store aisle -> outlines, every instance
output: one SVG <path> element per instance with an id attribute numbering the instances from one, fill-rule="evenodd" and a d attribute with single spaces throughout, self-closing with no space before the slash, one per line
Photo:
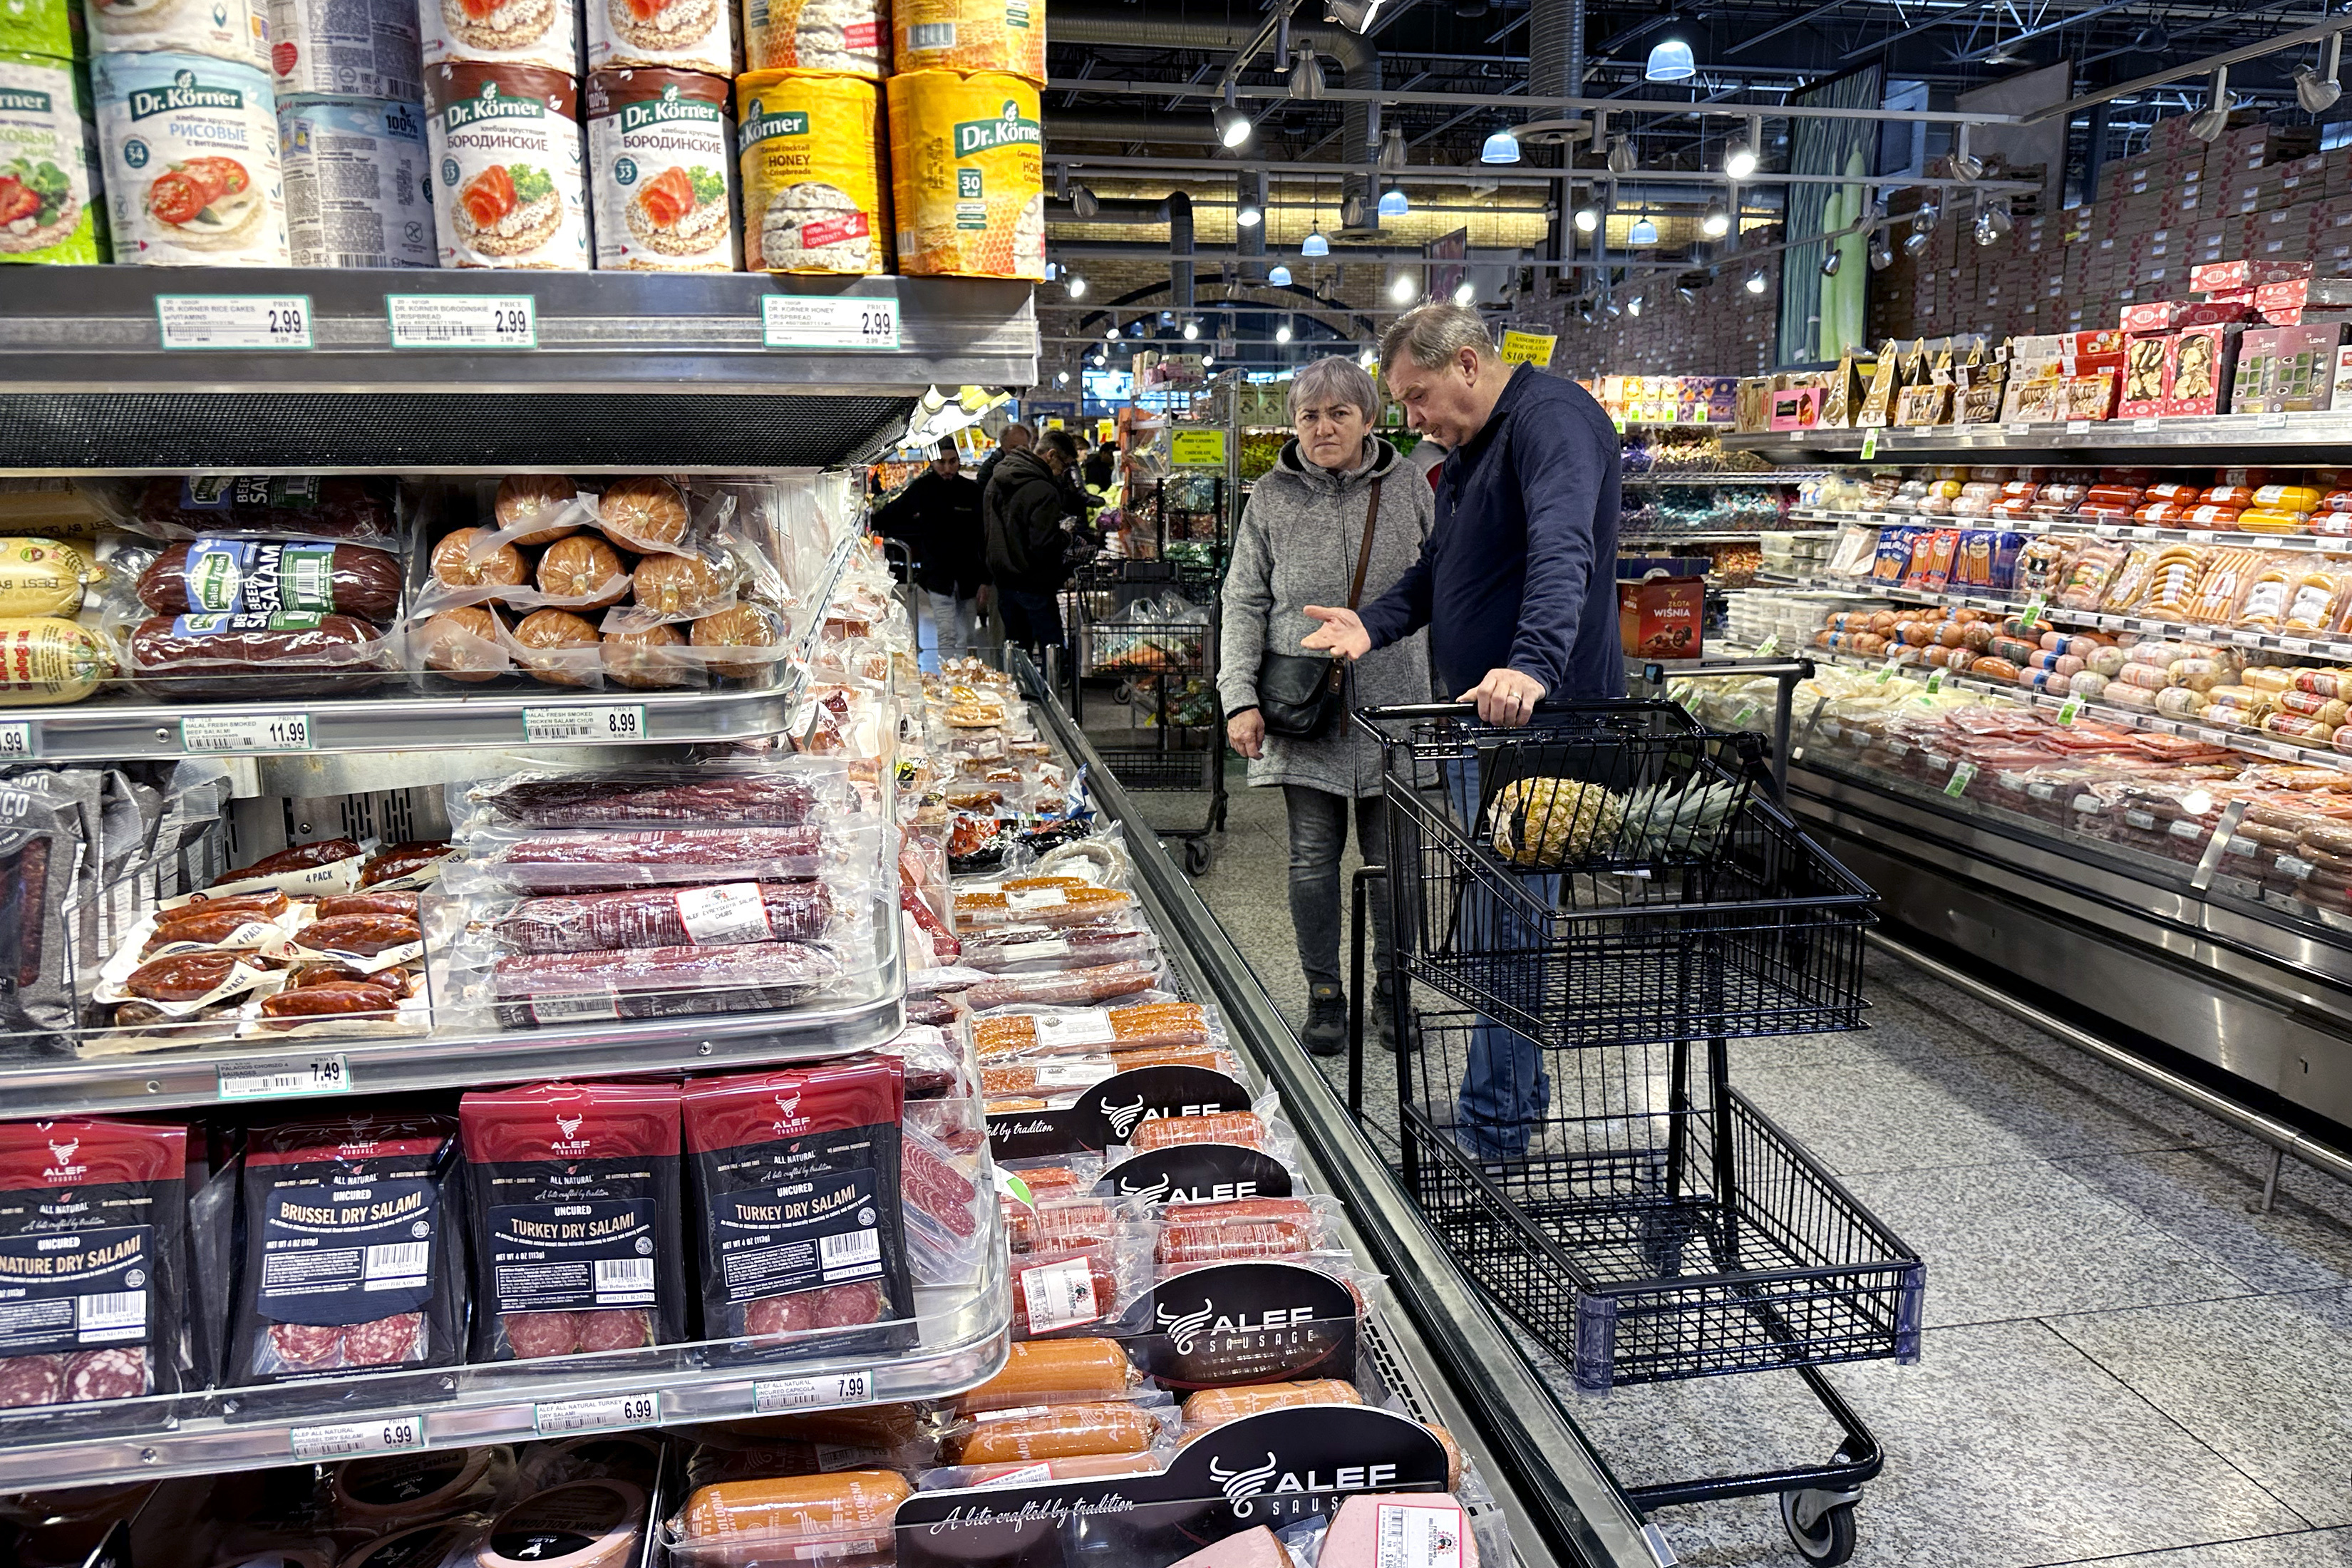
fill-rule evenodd
<path id="1" fill-rule="evenodd" d="M 1872 1029 L 1853 1036 L 1748 1042 L 1735 1047 L 1735 1083 L 1831 1166 L 1927 1260 L 1927 1331 L 1920 1364 L 1862 1363 L 1830 1373 L 1887 1447 L 1887 1472 L 1864 1493 L 1856 1562 L 1914 1568 L 2017 1568 L 2096 1562 L 2146 1568 L 2352 1568 L 2352 1189 L 2289 1163 L 2275 1211 L 2256 1214 L 2268 1152 L 2228 1128 L 1901 964 L 1874 954 L 1868 970 Z M 1765 1374 L 1568 1396 L 1574 1414 L 1628 1482 L 1822 1460 L 1837 1440 L 1794 1375 Z M 1295 1024 L 1304 1009 L 1284 897 L 1287 843 L 1279 792 L 1245 790 L 1235 782 L 1230 830 L 1199 889 Z M 1683 1563 L 1742 1568 L 1799 1563 L 1769 1499 L 1662 1510 L 1658 1521 Z"/>

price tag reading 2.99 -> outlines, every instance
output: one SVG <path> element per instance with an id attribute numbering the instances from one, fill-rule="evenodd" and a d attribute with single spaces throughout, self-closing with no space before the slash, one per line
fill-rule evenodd
<path id="1" fill-rule="evenodd" d="M 268 349 L 307 350 L 313 348 L 310 298 L 307 296 L 262 297 L 199 295 L 156 297 L 161 347 L 166 350 L 237 350 Z"/>
<path id="2" fill-rule="evenodd" d="M 763 343 L 768 349 L 802 348 L 898 349 L 901 346 L 898 301 L 892 296 L 802 296 L 770 294 L 762 299 Z"/>

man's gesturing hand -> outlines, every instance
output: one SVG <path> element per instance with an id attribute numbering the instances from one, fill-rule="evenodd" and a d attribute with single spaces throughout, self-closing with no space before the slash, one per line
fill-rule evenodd
<path id="1" fill-rule="evenodd" d="M 1547 691 L 1544 685 L 1511 668 L 1493 668 L 1478 685 L 1461 694 L 1457 700 L 1475 702 L 1481 721 L 1497 725 L 1515 726 L 1526 723 Z"/>
<path id="2" fill-rule="evenodd" d="M 1371 650 L 1370 639 L 1358 615 L 1350 609 L 1305 605 L 1303 613 L 1323 624 L 1321 627 L 1303 639 L 1301 646 L 1305 649 L 1335 651 L 1351 661 L 1362 658 Z"/>

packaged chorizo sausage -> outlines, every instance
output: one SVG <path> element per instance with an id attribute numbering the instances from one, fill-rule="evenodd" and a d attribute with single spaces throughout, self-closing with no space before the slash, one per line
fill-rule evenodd
<path id="1" fill-rule="evenodd" d="M 128 1398 L 180 1390 L 186 1367 L 186 1128 L 90 1119 L 0 1124 L 0 1407 L 25 1407 Z"/>
<path id="2" fill-rule="evenodd" d="M 688 1084 L 684 1096 L 685 1133 L 698 1215 L 704 1338 L 782 1337 L 781 1346 L 762 1344 L 761 1354 L 895 1349 L 914 1342 L 914 1309 L 901 1205 L 902 1065 L 893 1057 L 872 1057 L 772 1072 L 738 1075 Z"/>
<path id="3" fill-rule="evenodd" d="M 245 1240 L 234 1294 L 226 1381 L 238 1385 L 316 1374 L 457 1363 L 464 1321 L 463 1211 L 457 1186 L 457 1127 L 446 1115 L 362 1115 L 261 1129 L 248 1141 L 241 1180 Z"/>
<path id="4" fill-rule="evenodd" d="M 687 1317 L 679 1167 L 680 1098 L 676 1083 L 552 1083 L 466 1095 L 458 1107 L 471 1206 L 474 1318 L 471 1361 L 514 1360 L 625 1350 L 683 1340 Z"/>

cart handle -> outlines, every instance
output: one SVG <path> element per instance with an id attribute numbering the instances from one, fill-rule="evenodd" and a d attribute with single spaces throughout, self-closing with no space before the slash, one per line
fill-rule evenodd
<path id="1" fill-rule="evenodd" d="M 1609 699 L 1572 700 L 1540 700 L 1534 706 L 1530 717 L 1547 714 L 1616 714 L 1648 711 L 1677 721 L 1693 734 L 1705 733 L 1704 728 L 1676 703 L 1653 699 Z M 1366 721 L 1401 721 L 1476 717 L 1475 703 L 1457 702 L 1391 706 L 1356 710 L 1357 718 Z"/>

